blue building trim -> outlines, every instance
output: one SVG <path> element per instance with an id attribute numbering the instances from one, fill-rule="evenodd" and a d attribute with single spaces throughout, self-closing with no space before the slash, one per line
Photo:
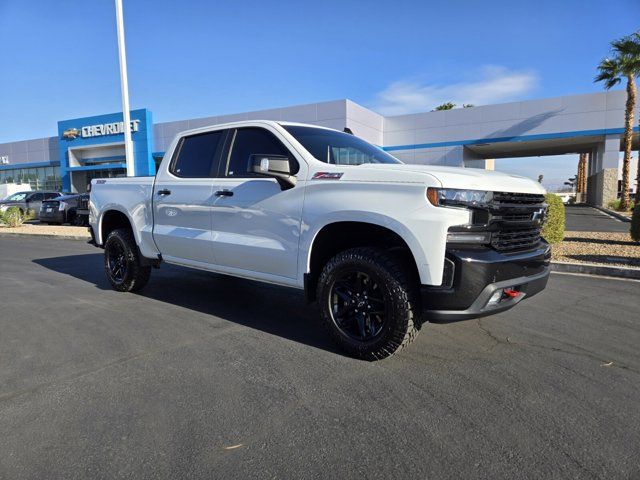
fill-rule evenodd
<path id="1" fill-rule="evenodd" d="M 52 161 L 50 162 L 40 162 L 22 163 L 16 164 L 0 165 L 0 170 L 7 170 L 28 168 L 49 167 L 56 167 L 60 166 L 60 161 Z"/>
<path id="2" fill-rule="evenodd" d="M 127 163 L 126 162 L 125 155 L 116 155 L 116 156 L 94 157 L 89 159 L 85 159 L 85 163 L 97 164 L 100 163 L 106 163 L 114 161 L 119 161 Z"/>
<path id="3" fill-rule="evenodd" d="M 503 137 L 485 138 L 464 140 L 416 144 L 389 146 L 381 147 L 386 151 L 397 151 L 444 147 L 497 143 L 508 142 L 516 142 L 551 139 L 566 138 L 577 136 L 586 136 L 601 135 L 620 134 L 624 134 L 624 128 L 618 128 L 616 129 L 601 129 L 551 133 Z M 638 132 L 640 127 L 635 127 L 632 131 Z"/>
<path id="4" fill-rule="evenodd" d="M 77 171 L 93 171 L 97 170 L 118 169 L 126 169 L 126 162 L 121 162 L 117 163 L 107 163 L 96 165 L 90 165 L 78 167 L 69 167 L 66 169 L 70 172 Z"/>

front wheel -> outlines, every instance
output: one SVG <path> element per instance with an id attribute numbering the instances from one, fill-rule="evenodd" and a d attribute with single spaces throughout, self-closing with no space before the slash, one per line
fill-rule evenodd
<path id="1" fill-rule="evenodd" d="M 108 279 L 114 289 L 121 292 L 134 292 L 139 290 L 145 286 L 150 277 L 151 267 L 141 265 L 135 240 L 130 230 L 126 229 L 116 229 L 109 234 L 105 242 L 104 259 L 105 268 Z"/>
<path id="2" fill-rule="evenodd" d="M 371 360 L 381 359 L 392 355 L 412 341 L 418 333 L 420 309 L 414 281 L 404 263 L 380 249 L 366 247 L 347 250 L 336 255 L 325 266 L 318 281 L 317 294 L 323 323 L 333 338 L 343 350 L 356 357 Z"/>

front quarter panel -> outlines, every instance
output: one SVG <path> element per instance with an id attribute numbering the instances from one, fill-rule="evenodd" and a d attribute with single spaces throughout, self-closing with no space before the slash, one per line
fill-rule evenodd
<path id="1" fill-rule="evenodd" d="M 415 259 L 422 284 L 429 285 L 441 285 L 444 266 L 447 230 L 450 226 L 463 224 L 469 222 L 469 213 L 465 210 L 433 207 L 426 198 L 426 182 L 404 183 L 378 183 L 320 180 L 310 180 L 307 185 L 300 246 L 300 278 L 309 271 L 310 257 L 314 239 L 324 226 L 337 222 L 348 221 L 371 223 L 388 228 L 402 237 L 409 247 Z"/>

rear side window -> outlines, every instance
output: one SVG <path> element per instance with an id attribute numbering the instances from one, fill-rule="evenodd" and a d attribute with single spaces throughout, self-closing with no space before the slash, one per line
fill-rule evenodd
<path id="1" fill-rule="evenodd" d="M 221 130 L 185 137 L 181 140 L 170 168 L 170 172 L 179 177 L 194 178 L 208 178 L 217 176 L 219 152 L 223 146 L 226 130 Z"/>
<path id="2" fill-rule="evenodd" d="M 242 177 L 255 176 L 255 174 L 249 172 L 249 163 L 251 155 L 257 154 L 262 155 L 274 155 L 285 156 L 289 158 L 291 173 L 294 174 L 298 172 L 298 164 L 289 151 L 271 132 L 261 128 L 243 128 L 237 130 L 233 143 L 226 172 L 227 177 Z"/>
<path id="3" fill-rule="evenodd" d="M 32 194 L 28 199 L 28 201 L 32 202 L 35 201 L 39 201 L 43 200 L 43 194 L 41 193 L 34 193 L 36 194 Z"/>
<path id="4" fill-rule="evenodd" d="M 57 193 L 45 193 L 44 196 L 46 200 L 55 198 L 59 196 L 61 196 Z"/>

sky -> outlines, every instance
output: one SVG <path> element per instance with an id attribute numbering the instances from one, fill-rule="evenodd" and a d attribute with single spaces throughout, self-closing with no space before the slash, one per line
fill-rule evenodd
<path id="1" fill-rule="evenodd" d="M 123 0 L 131 103 L 132 108 L 150 108 L 156 122 L 160 122 L 347 98 L 386 115 L 429 110 L 443 102 L 483 104 L 601 91 L 602 86 L 592 83 L 598 61 L 607 54 L 610 41 L 640 28 L 640 0 L 486 1 L 322 1 L 211 1 Z M 58 120 L 121 111 L 114 1 L 110 0 L 0 0 L 0 142 L 55 135 Z M 522 160 L 513 161 L 523 174 L 538 177 Z M 574 171 L 576 161 L 564 159 L 569 167 L 553 177 Z M 511 169 L 505 159 L 498 164 Z"/>

